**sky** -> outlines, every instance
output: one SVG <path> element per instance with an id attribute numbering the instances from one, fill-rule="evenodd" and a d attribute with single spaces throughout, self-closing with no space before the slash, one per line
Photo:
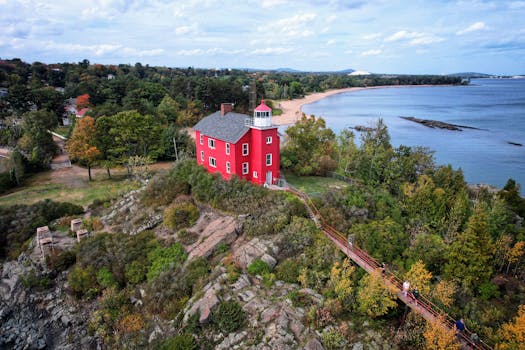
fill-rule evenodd
<path id="1" fill-rule="evenodd" d="M 37 61 L 46 63 L 77 62 L 87 58 L 91 63 L 112 64 L 144 64 L 173 67 L 274 69 L 284 67 L 308 71 L 335 71 L 349 68 L 377 73 L 418 74 L 446 74 L 458 72 L 478 72 L 503 75 L 525 74 L 525 1 L 441 0 L 306 0 L 302 1 L 282 0 L 76 0 L 72 1 L 38 0 L 0 0 L 0 59 L 19 58 L 27 62 Z"/>

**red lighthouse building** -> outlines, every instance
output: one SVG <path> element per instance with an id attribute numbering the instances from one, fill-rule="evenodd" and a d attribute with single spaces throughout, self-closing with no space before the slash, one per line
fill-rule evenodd
<path id="1" fill-rule="evenodd" d="M 260 105 L 255 108 L 253 117 L 233 112 L 233 104 L 223 103 L 220 110 L 202 119 L 193 128 L 196 132 L 196 146 L 197 162 L 203 166 L 210 172 L 219 172 L 223 178 L 228 179 L 234 175 L 257 184 L 275 184 L 280 177 L 280 142 L 277 127 L 272 125 L 272 110 L 262 100 Z"/>

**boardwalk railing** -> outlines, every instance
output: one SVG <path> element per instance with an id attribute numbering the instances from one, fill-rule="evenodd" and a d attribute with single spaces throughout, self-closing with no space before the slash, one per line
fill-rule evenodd
<path id="1" fill-rule="evenodd" d="M 382 268 L 382 265 L 365 251 L 357 246 L 355 243 L 349 243 L 347 237 L 327 223 L 310 197 L 306 194 L 290 186 L 285 189 L 295 195 L 304 202 L 308 211 L 310 217 L 331 241 L 346 255 L 362 268 L 369 273 L 375 270 Z M 405 296 L 402 292 L 402 280 L 389 270 L 385 270 L 383 276 L 385 284 L 395 290 L 397 297 L 413 310 L 418 313 L 428 321 L 436 321 L 440 316 L 444 321 L 444 325 L 450 329 L 455 329 L 455 320 L 429 299 L 423 295 L 419 295 L 417 300 L 409 294 Z M 494 348 L 477 337 L 474 333 L 467 329 L 463 331 L 458 333 L 459 340 L 468 348 L 473 349 L 488 350 Z"/>

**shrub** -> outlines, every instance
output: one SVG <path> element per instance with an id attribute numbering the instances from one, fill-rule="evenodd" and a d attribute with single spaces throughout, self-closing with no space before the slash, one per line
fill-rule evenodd
<path id="1" fill-rule="evenodd" d="M 94 270 L 91 266 L 84 268 L 80 266 L 76 266 L 69 274 L 68 279 L 69 288 L 74 295 L 79 298 L 85 296 L 88 298 L 95 296 L 98 292 L 98 287 L 96 279 L 96 275 Z"/>
<path id="2" fill-rule="evenodd" d="M 105 267 L 104 267 L 97 272 L 96 278 L 99 285 L 105 288 L 117 287 L 117 282 L 116 282 L 114 277 L 110 271 Z"/>
<path id="3" fill-rule="evenodd" d="M 162 350 L 197 350 L 197 345 L 195 340 L 191 334 L 185 334 L 177 336 L 165 340 L 160 344 L 159 349 Z"/>
<path id="4" fill-rule="evenodd" d="M 179 243 L 175 243 L 167 248 L 160 247 L 150 252 L 147 259 L 152 263 L 147 273 L 147 278 L 149 282 L 156 277 L 162 272 L 172 265 L 176 264 L 181 263 L 186 260 L 187 256 L 183 246 Z"/>
<path id="5" fill-rule="evenodd" d="M 244 311 L 237 301 L 224 301 L 217 306 L 212 312 L 212 321 L 216 329 L 227 334 L 236 331 L 240 329 L 245 325 L 247 317 Z"/>
<path id="6" fill-rule="evenodd" d="M 183 202 L 181 203 L 175 203 L 169 206 L 164 212 L 164 224 L 168 227 L 174 230 L 180 230 L 180 229 L 193 226 L 197 220 L 200 214 L 198 208 L 193 204 L 189 202 Z"/>
<path id="7" fill-rule="evenodd" d="M 60 272 L 67 270 L 70 267 L 75 264 L 76 260 L 76 252 L 71 250 L 66 251 L 56 254 L 52 254 L 48 256 L 48 263 L 50 268 Z"/>
<path id="8" fill-rule="evenodd" d="M 265 273 L 269 273 L 271 270 L 268 264 L 259 258 L 255 258 L 252 262 L 248 267 L 247 269 L 248 273 L 249 273 L 253 275 L 262 275 Z"/>
<path id="9" fill-rule="evenodd" d="M 146 279 L 147 267 L 144 263 L 137 261 L 133 261 L 132 263 L 126 266 L 125 275 L 126 278 L 129 283 L 133 284 L 137 284 L 142 282 Z"/>
<path id="10" fill-rule="evenodd" d="M 298 262 L 292 259 L 286 259 L 279 264 L 276 269 L 276 277 L 280 280 L 290 283 L 297 283 L 297 279 L 299 275 L 300 265 Z"/>
<path id="11" fill-rule="evenodd" d="M 478 290 L 479 290 L 479 294 L 480 298 L 484 300 L 488 300 L 495 297 L 499 297 L 500 293 L 497 285 L 494 284 L 489 282 L 488 282 L 481 284 Z"/>
<path id="12" fill-rule="evenodd" d="M 135 313 L 124 316 L 121 320 L 118 325 L 119 330 L 120 330 L 125 333 L 130 333 L 139 331 L 143 329 L 145 325 L 145 324 L 144 320 L 140 314 Z"/>
<path id="13" fill-rule="evenodd" d="M 44 290 L 50 288 L 52 285 L 52 280 L 47 275 L 43 274 L 38 274 L 32 270 L 24 276 L 22 276 L 21 281 L 22 285 L 27 288 L 33 290 Z"/>
<path id="14" fill-rule="evenodd" d="M 322 340 L 324 347 L 328 350 L 345 349 L 347 344 L 347 342 L 345 338 L 340 332 L 335 329 L 332 329 L 322 334 Z"/>

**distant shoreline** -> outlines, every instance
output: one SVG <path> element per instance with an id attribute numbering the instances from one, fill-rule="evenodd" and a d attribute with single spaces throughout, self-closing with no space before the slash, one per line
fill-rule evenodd
<path id="1" fill-rule="evenodd" d="M 443 85 L 431 85 L 426 84 L 422 85 L 389 85 L 365 87 L 354 87 L 339 89 L 335 89 L 322 92 L 313 93 L 297 99 L 277 101 L 275 107 L 282 109 L 282 115 L 272 117 L 272 123 L 279 126 L 295 124 L 302 116 L 302 108 L 304 105 L 312 103 L 333 95 L 349 92 L 374 89 L 397 88 L 406 88 L 429 87 L 454 86 L 449 84 Z"/>

